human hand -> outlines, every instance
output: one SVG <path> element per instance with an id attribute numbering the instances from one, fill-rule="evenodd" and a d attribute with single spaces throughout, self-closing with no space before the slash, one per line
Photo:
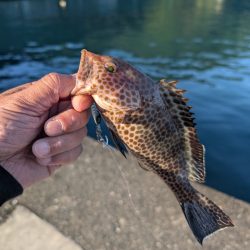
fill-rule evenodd
<path id="1" fill-rule="evenodd" d="M 75 85 L 75 78 L 71 76 L 52 73 L 35 82 L 22 85 L 0 94 L 0 165 L 6 169 L 24 188 L 51 175 L 60 165 L 74 161 L 80 154 L 82 150 L 81 142 L 87 133 L 86 125 L 89 117 L 89 108 L 93 102 L 91 96 L 74 96 L 70 101 L 70 94 Z"/>

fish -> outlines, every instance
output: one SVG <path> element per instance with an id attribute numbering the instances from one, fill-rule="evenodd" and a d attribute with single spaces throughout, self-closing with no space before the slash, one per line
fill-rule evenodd
<path id="1" fill-rule="evenodd" d="M 157 82 L 128 63 L 120 59 L 109 56 L 95 54 L 84 49 L 81 53 L 80 65 L 76 77 L 76 86 L 72 91 L 72 95 L 92 95 L 97 108 L 111 133 L 114 143 L 119 151 L 125 156 L 128 152 L 136 158 L 140 167 L 156 174 L 165 182 L 175 195 L 189 225 L 197 241 L 201 244 L 206 237 L 220 229 L 234 226 L 230 218 L 214 203 L 192 186 L 191 182 L 203 183 L 205 179 L 205 147 L 200 143 L 195 126 L 194 116 L 188 103 L 188 99 L 184 97 L 185 91 L 177 88 L 177 81 L 168 81 L 164 79 Z"/>

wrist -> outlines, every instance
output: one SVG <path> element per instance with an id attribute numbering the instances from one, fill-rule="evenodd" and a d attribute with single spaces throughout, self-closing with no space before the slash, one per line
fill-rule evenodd
<path id="1" fill-rule="evenodd" d="M 3 167 L 0 164 L 0 206 L 5 202 L 23 193 L 23 188 L 19 182 Z"/>
<path id="2" fill-rule="evenodd" d="M 19 172 L 21 168 L 21 162 L 18 163 L 18 160 L 14 159 L 12 159 L 16 157 L 13 157 L 3 161 L 0 161 L 0 166 L 6 171 L 23 187 L 24 187 L 22 177 Z"/>

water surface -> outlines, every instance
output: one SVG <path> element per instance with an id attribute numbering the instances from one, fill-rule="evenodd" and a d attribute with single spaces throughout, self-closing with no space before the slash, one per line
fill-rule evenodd
<path id="1" fill-rule="evenodd" d="M 197 118 L 198 130 L 202 143 L 206 145 L 207 185 L 250 202 L 250 172 L 249 168 L 250 156 L 250 100 L 250 2 L 246 0 L 212 0 L 208 1 L 194 0 L 132 0 L 122 1 L 114 0 L 68 1 L 65 8 L 60 7 L 59 2 L 51 0 L 38 1 L 32 0 L 22 1 L 0 1 L 0 91 L 4 90 L 26 82 L 34 80 L 51 71 L 66 73 L 76 72 L 79 63 L 80 49 L 85 48 L 91 51 L 116 56 L 126 60 L 148 74 L 156 80 L 161 78 L 178 79 L 180 87 L 188 90 L 187 94 Z M 95 134 L 90 123 L 90 135 Z"/>

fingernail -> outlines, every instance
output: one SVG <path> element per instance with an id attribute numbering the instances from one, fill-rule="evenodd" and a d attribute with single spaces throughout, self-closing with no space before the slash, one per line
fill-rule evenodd
<path id="1" fill-rule="evenodd" d="M 38 156 L 39 155 L 41 157 L 47 156 L 50 152 L 50 147 L 48 143 L 44 142 L 39 142 L 34 145 L 34 149 Z"/>
<path id="2" fill-rule="evenodd" d="M 48 123 L 46 126 L 46 131 L 47 131 L 49 135 L 55 135 L 59 134 L 63 131 L 61 122 L 58 120 L 54 120 L 49 122 Z"/>

